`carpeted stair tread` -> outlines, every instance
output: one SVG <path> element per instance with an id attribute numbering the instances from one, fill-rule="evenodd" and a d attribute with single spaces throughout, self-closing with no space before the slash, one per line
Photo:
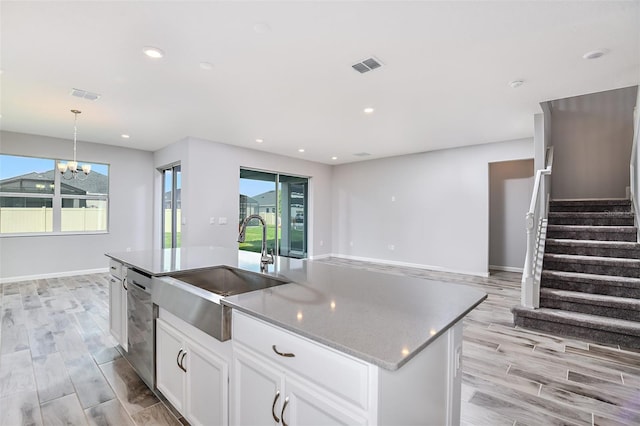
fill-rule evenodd
<path id="1" fill-rule="evenodd" d="M 546 245 L 564 245 L 568 246 L 575 245 L 585 246 L 597 248 L 606 248 L 629 249 L 629 250 L 636 249 L 640 249 L 640 243 L 635 242 L 623 241 L 612 241 L 590 240 L 571 239 L 553 238 L 546 238 Z"/>
<path id="2" fill-rule="evenodd" d="M 631 212 L 610 212 L 606 211 L 602 212 L 553 212 L 553 211 L 548 214 L 549 223 L 555 225 L 574 225 L 597 226 L 634 226 L 634 214 Z"/>
<path id="3" fill-rule="evenodd" d="M 574 326 L 626 334 L 631 336 L 640 337 L 640 322 L 624 320 L 620 319 L 569 311 L 545 308 L 532 309 L 520 306 L 516 306 L 511 311 L 516 315 L 563 324 L 568 324 Z"/>
<path id="4" fill-rule="evenodd" d="M 587 293 L 563 290 L 546 288 L 542 288 L 540 292 L 541 298 L 551 298 L 578 303 L 594 305 L 605 307 L 634 310 L 640 311 L 640 299 Z"/>
<path id="5" fill-rule="evenodd" d="M 640 259 L 617 257 L 609 257 L 581 255 L 562 254 L 546 253 L 543 258 L 543 269 L 594 274 L 601 275 L 615 275 L 640 278 Z"/>
<path id="6" fill-rule="evenodd" d="M 557 212 L 609 212 L 613 211 L 626 212 L 631 211 L 631 202 L 627 199 L 596 199 L 592 200 L 588 199 L 582 200 L 551 200 L 549 205 L 550 207 L 550 211 Z"/>
<path id="7" fill-rule="evenodd" d="M 640 268 L 640 259 L 618 258 L 595 256 L 546 253 L 544 256 L 545 260 L 549 259 L 554 261 L 566 263 L 596 264 L 601 265 L 619 266 L 633 268 Z"/>
<path id="8" fill-rule="evenodd" d="M 545 278 L 554 279 L 560 279 L 564 281 L 575 282 L 604 283 L 621 287 L 640 288 L 640 278 L 628 277 L 621 276 L 601 275 L 575 272 L 544 270 L 542 272 L 542 277 L 543 283 Z"/>
<path id="9" fill-rule="evenodd" d="M 637 228 L 634 226 L 627 226 L 579 225 L 558 225 L 549 224 L 547 227 L 547 238 L 558 239 L 592 240 L 611 241 L 618 241 L 637 242 Z"/>
<path id="10" fill-rule="evenodd" d="M 614 226 L 592 225 L 555 225 L 549 224 L 547 231 L 561 231 L 584 232 L 595 232 L 612 233 L 617 232 L 632 233 L 636 232 L 636 226 Z"/>
<path id="11" fill-rule="evenodd" d="M 631 212 L 612 212 L 608 211 L 600 212 L 558 212 L 552 211 L 548 213 L 548 217 L 573 217 L 577 218 L 594 217 L 629 217 L 633 218 L 634 214 Z"/>
<path id="12" fill-rule="evenodd" d="M 545 253 L 597 256 L 608 257 L 631 258 L 640 258 L 640 246 L 637 242 L 625 241 L 614 241 L 588 240 L 565 238 L 546 238 Z"/>

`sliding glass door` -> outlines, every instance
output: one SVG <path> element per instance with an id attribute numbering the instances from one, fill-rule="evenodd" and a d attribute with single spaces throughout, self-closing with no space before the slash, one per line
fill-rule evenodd
<path id="1" fill-rule="evenodd" d="M 177 164 L 161 170 L 163 176 L 162 213 L 162 248 L 177 248 L 181 246 L 181 166 Z"/>
<path id="2" fill-rule="evenodd" d="M 308 178 L 283 175 L 277 173 L 240 169 L 239 220 L 240 224 L 248 215 L 259 214 L 267 224 L 267 249 L 282 256 L 304 258 L 307 254 L 307 228 Z M 239 249 L 249 251 L 260 252 L 261 248 L 262 229 L 257 219 L 249 223 L 247 230 L 245 243 L 239 243 Z"/>
<path id="3" fill-rule="evenodd" d="M 306 257 L 307 247 L 307 198 L 308 179 L 306 178 L 280 175 L 279 186 L 282 201 L 281 222 L 280 254 L 284 256 L 300 258 Z"/>

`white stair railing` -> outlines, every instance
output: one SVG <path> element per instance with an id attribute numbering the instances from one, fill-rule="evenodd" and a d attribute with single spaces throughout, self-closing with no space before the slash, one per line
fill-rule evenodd
<path id="1" fill-rule="evenodd" d="M 526 215 L 527 248 L 522 280 L 521 297 L 521 305 L 530 308 L 539 308 L 540 281 L 541 263 L 540 261 L 541 239 L 545 232 L 546 221 L 548 214 L 548 210 L 550 190 L 550 184 L 549 179 L 552 172 L 553 156 L 553 147 L 549 147 L 546 154 L 545 164 L 546 168 L 537 170 L 532 197 L 529 210 Z"/>
<path id="2" fill-rule="evenodd" d="M 637 227 L 640 227 L 640 182 L 638 174 L 638 135 L 640 132 L 640 89 L 639 87 L 638 100 L 634 109 L 634 134 L 632 146 L 632 150 L 630 164 L 630 196 L 635 214 L 635 223 Z M 638 233 L 637 240 L 640 243 L 640 233 Z"/>

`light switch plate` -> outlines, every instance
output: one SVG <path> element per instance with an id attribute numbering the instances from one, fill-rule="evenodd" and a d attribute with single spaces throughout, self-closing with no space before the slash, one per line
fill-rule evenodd
<path id="1" fill-rule="evenodd" d="M 227 223 L 227 218 L 225 217 L 220 217 L 218 220 L 218 224 L 222 225 L 226 225 Z"/>

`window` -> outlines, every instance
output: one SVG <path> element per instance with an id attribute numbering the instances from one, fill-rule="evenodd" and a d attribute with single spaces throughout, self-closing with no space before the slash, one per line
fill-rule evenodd
<path id="1" fill-rule="evenodd" d="M 162 221 L 163 225 L 162 234 L 162 248 L 177 248 L 181 246 L 181 166 L 178 164 L 161 169 L 163 186 L 162 202 Z"/>
<path id="2" fill-rule="evenodd" d="M 92 163 L 92 172 L 85 178 L 67 180 L 56 172 L 58 160 L 7 155 L 1 154 L 0 159 L 0 235 L 15 234 L 31 234 L 61 232 L 65 233 L 100 232 L 107 231 L 108 201 L 108 165 Z"/>
<path id="3" fill-rule="evenodd" d="M 261 215 L 267 224 L 267 249 L 282 256 L 304 258 L 307 254 L 307 222 L 308 178 L 302 177 L 290 176 L 267 172 L 241 169 L 240 173 L 239 218 L 240 223 L 249 215 L 256 214 Z M 239 243 L 239 249 L 249 251 L 260 252 L 261 246 L 262 231 L 258 220 L 253 220 L 247 228 L 245 243 Z"/>

